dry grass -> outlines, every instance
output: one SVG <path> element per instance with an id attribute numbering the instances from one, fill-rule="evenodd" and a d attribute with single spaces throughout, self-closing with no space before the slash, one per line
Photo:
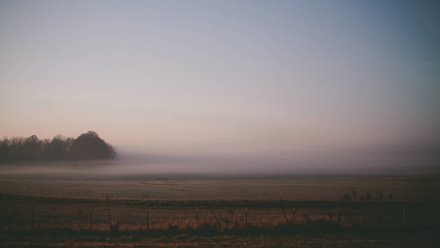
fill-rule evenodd
<path id="1" fill-rule="evenodd" d="M 5 195 L 1 196 L 0 232 L 12 231 L 16 232 L 41 231 L 109 232 L 182 233 L 253 233 L 299 232 L 308 231 L 317 232 L 354 229 L 358 230 L 367 229 L 391 229 L 396 230 L 409 229 L 440 228 L 439 202 L 402 202 L 383 200 L 360 201 L 355 199 L 348 201 L 344 198 L 340 201 L 331 202 L 325 201 L 304 202 L 286 201 L 170 201 L 148 202 L 113 200 L 112 199 L 89 201 L 69 199 L 24 197 Z"/>
<path id="2" fill-rule="evenodd" d="M 296 186 L 294 181 L 236 182 L 232 186 L 221 180 L 208 183 L 205 190 L 201 181 L 165 183 L 148 188 L 148 197 L 139 196 L 140 189 L 122 197 L 127 192 L 137 187 L 139 182 L 126 185 L 120 182 L 113 185 L 109 182 L 67 182 L 70 186 L 65 189 L 66 183 L 20 181 L 20 188 L 14 189 L 17 184 L 1 181 L 0 188 L 3 193 L 0 198 L 0 247 L 226 247 L 439 247 L 438 235 L 440 227 L 440 202 L 432 193 L 435 187 L 416 181 L 421 188 L 411 188 L 413 184 L 406 185 L 410 190 L 402 188 L 405 184 L 395 180 L 376 188 L 363 181 L 366 186 L 354 191 L 348 185 L 354 181 L 338 183 L 334 181 L 325 183 L 320 192 L 314 190 L 321 180 L 309 182 L 314 186 L 305 186 L 305 181 Z M 219 197 L 217 186 L 226 185 L 226 192 L 234 191 L 233 196 L 226 193 Z M 81 193 L 95 183 L 98 187 L 89 195 Z M 311 193 L 309 198 L 295 194 L 300 186 L 303 194 Z M 257 192 L 272 195 L 266 198 L 257 198 Z M 320 197 L 331 189 L 335 192 L 327 198 Z M 413 193 L 416 189 L 421 192 L 421 198 Z M 210 191 L 213 198 L 205 198 Z M 369 190 L 370 199 L 366 201 Z M 22 187 L 29 187 L 24 192 Z"/>

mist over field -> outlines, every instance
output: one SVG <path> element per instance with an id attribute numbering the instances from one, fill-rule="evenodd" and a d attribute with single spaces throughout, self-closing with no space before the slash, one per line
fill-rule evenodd
<path id="1" fill-rule="evenodd" d="M 438 4 L 431 1 L 380 2 L 322 1 L 189 1 L 127 1 L 48 1 L 0 1 L 0 137 L 30 137 L 34 135 L 41 139 L 49 139 L 57 135 L 75 137 L 92 129 L 118 151 L 118 159 L 100 168 L 93 166 L 89 173 L 104 174 L 170 173 L 385 174 L 437 173 L 439 169 L 440 139 L 439 53 Z M 66 169 L 81 172 L 83 167 Z M 25 170 L 22 165 L 15 170 Z"/>
<path id="2" fill-rule="evenodd" d="M 72 178 L 76 179 L 113 178 L 148 178 L 155 175 L 177 175 L 215 177 L 215 175 L 224 176 L 246 176 L 315 175 L 425 175 L 438 174 L 439 151 L 431 147 L 418 147 L 419 149 L 412 147 L 402 147 L 398 150 L 380 147 L 366 151 L 349 151 L 320 152 L 303 154 L 287 155 L 282 153 L 271 156 L 234 156 L 206 155 L 192 156 L 179 154 L 175 155 L 163 154 L 135 153 L 131 151 L 118 151 L 118 156 L 115 160 L 89 161 L 62 161 L 10 164 L 0 165 L 0 176 L 13 176 L 33 178 Z"/>

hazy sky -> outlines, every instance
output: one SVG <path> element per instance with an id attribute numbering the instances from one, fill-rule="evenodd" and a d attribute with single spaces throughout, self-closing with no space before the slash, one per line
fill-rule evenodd
<path id="1" fill-rule="evenodd" d="M 59 134 L 74 136 L 91 129 L 120 149 L 130 149 L 152 153 L 236 155 L 311 154 L 341 149 L 351 150 L 438 143 L 440 122 L 440 5 L 435 1 L 219 1 L 0 1 L 0 136 L 29 136 L 33 134 L 46 138 Z"/>

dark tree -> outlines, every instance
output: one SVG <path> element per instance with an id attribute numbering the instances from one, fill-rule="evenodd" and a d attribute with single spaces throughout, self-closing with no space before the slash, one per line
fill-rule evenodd
<path id="1" fill-rule="evenodd" d="M 103 140 L 99 137 L 97 133 L 92 131 L 90 131 L 81 135 L 76 139 L 73 142 L 71 150 L 71 156 L 75 159 L 107 159 L 114 158 L 116 154 L 113 148 Z"/>
<path id="2" fill-rule="evenodd" d="M 23 155 L 25 160 L 37 160 L 41 158 L 42 150 L 42 145 L 41 147 L 42 142 L 40 141 L 36 135 L 33 135 L 28 138 L 25 139 L 23 147 Z"/>
<path id="3" fill-rule="evenodd" d="M 53 138 L 51 142 L 47 144 L 45 156 L 49 159 L 52 160 L 59 160 L 66 159 L 68 158 L 68 154 L 72 144 L 68 142 L 68 140 L 64 137 L 60 135 L 58 135 Z"/>
<path id="4" fill-rule="evenodd" d="M 14 137 L 10 139 L 6 138 L 0 141 L 0 163 L 4 163 L 26 161 L 49 161 L 72 160 L 103 159 L 112 159 L 116 157 L 116 153 L 111 145 L 108 144 L 98 136 L 96 132 L 90 131 L 81 135 L 76 139 L 70 138 L 66 138 L 60 135 L 55 136 L 52 140 L 47 139 L 39 140 L 37 136 L 33 135 L 27 138 Z"/>

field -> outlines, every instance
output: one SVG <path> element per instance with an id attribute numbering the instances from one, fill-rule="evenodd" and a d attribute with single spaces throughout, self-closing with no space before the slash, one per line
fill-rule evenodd
<path id="1" fill-rule="evenodd" d="M 162 175 L 158 174 L 116 178 L 91 178 L 87 179 L 54 177 L 2 176 L 0 180 L 0 241 L 1 247 L 202 247 L 437 247 L 440 243 L 438 238 L 440 223 L 439 179 L 434 176 L 391 177 L 387 176 L 305 176 L 255 175 L 251 176 L 235 175 Z"/>

